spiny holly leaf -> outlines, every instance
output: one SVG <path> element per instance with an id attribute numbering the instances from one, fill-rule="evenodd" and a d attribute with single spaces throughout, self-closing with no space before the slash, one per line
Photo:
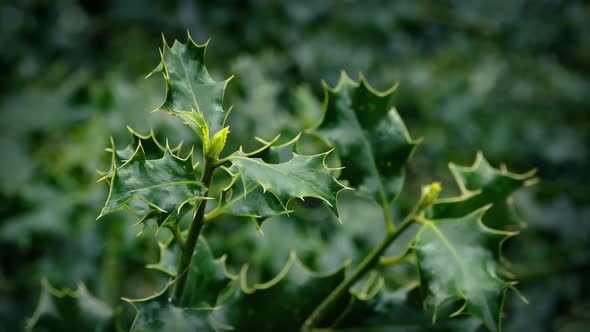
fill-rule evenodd
<path id="1" fill-rule="evenodd" d="M 126 207 L 136 199 L 148 205 L 148 209 L 141 221 L 154 218 L 159 225 L 165 223 L 172 223 L 179 218 L 183 206 L 188 203 L 193 203 L 204 198 L 202 185 L 198 183 L 192 161 L 192 152 L 183 159 L 174 154 L 167 145 L 159 159 L 148 159 L 143 146 L 144 141 L 140 139 L 132 156 L 120 166 L 116 166 L 116 162 L 122 157 L 124 153 L 118 153 L 113 147 L 113 169 L 106 177 L 110 186 L 109 196 L 98 218 L 117 210 Z"/>
<path id="2" fill-rule="evenodd" d="M 43 279 L 40 299 L 34 314 L 27 322 L 26 330 L 30 331 L 37 330 L 60 331 L 114 331 L 114 317 L 113 310 L 90 294 L 84 285 L 80 284 L 74 292 L 68 289 L 58 290 L 52 287 L 46 279 Z"/>
<path id="3" fill-rule="evenodd" d="M 241 287 L 236 287 L 235 294 L 227 300 L 216 314 L 219 320 L 240 331 L 298 331 L 303 322 L 315 307 L 345 278 L 345 266 L 333 272 L 325 274 L 314 273 L 309 270 L 298 261 L 293 251 L 282 271 L 273 279 L 265 283 L 249 286 L 246 278 L 247 274 L 247 265 L 243 268 L 240 277 Z"/>
<path id="4" fill-rule="evenodd" d="M 146 265 L 146 268 L 160 271 L 172 277 L 176 277 L 177 273 L 178 262 L 180 258 L 181 253 L 181 249 L 178 245 L 176 241 L 171 237 L 166 242 L 158 241 L 158 245 L 160 250 L 158 262 Z M 197 244 L 199 247 L 200 241 Z"/>
<path id="5" fill-rule="evenodd" d="M 131 327 L 130 331 L 135 332 L 166 332 L 170 331 L 189 332 L 199 331 L 210 332 L 215 332 L 225 330 L 221 325 L 215 323 L 211 314 L 218 308 L 193 306 L 187 307 L 181 307 L 173 305 L 169 299 L 168 292 L 169 284 L 164 290 L 154 296 L 143 299 L 124 299 L 129 303 L 133 305 L 137 312 L 135 319 Z"/>
<path id="6" fill-rule="evenodd" d="M 181 306 L 187 306 L 191 307 L 204 305 L 209 306 L 215 306 L 219 298 L 233 281 L 237 277 L 233 276 L 226 270 L 225 262 L 226 256 L 214 259 L 207 241 L 201 236 L 198 240 L 196 248 L 188 272 L 188 276 L 184 292 L 184 296 L 180 301 Z M 177 273 L 176 269 L 180 258 L 181 251 L 176 241 L 171 238 L 165 243 L 159 243 L 160 249 L 160 259 L 158 263 L 149 265 L 146 267 L 162 271 L 172 277 L 176 277 Z"/>
<path id="7" fill-rule="evenodd" d="M 146 136 L 139 133 L 129 126 L 127 128 L 132 136 L 133 142 L 123 149 L 119 150 L 114 150 L 114 142 L 112 142 L 113 147 L 106 150 L 109 152 L 115 152 L 114 156 L 116 164 L 118 165 L 122 164 L 131 158 L 135 152 L 137 146 L 141 143 L 143 149 L 147 159 L 158 159 L 166 151 L 167 141 L 164 145 L 158 141 L 152 128 Z M 175 154 L 178 155 L 182 146 L 182 143 L 177 146 L 169 149 Z"/>
<path id="8" fill-rule="evenodd" d="M 210 220 L 222 214 L 226 214 L 254 219 L 260 229 L 262 222 L 271 217 L 283 214 L 288 213 L 277 198 L 271 193 L 265 191 L 259 183 L 251 183 L 247 186 L 243 183 L 243 179 L 238 175 L 232 174 L 229 169 L 224 168 L 232 177 L 230 184 L 223 189 L 218 205 L 213 211 L 206 216 L 206 220 Z M 250 157 L 260 158 L 265 162 L 274 164 L 289 161 L 293 156 L 295 149 L 295 145 L 301 135 L 298 135 L 293 139 L 287 143 L 275 145 L 280 135 L 279 135 L 269 142 L 257 138 L 260 142 L 264 144 L 261 148 L 253 152 L 244 154 Z"/>
<path id="9" fill-rule="evenodd" d="M 218 206 L 205 217 L 208 221 L 220 215 L 225 214 L 241 217 L 252 218 L 257 224 L 259 228 L 263 221 L 274 216 L 287 213 L 285 209 L 274 195 L 264 191 L 261 185 L 257 183 L 251 183 L 245 186 L 242 179 L 239 175 L 233 175 L 231 183 L 222 191 Z"/>
<path id="10" fill-rule="evenodd" d="M 151 129 L 148 135 L 143 135 L 139 133 L 129 126 L 127 128 L 131 135 L 133 142 L 124 148 L 117 151 L 114 140 L 111 136 L 111 147 L 104 149 L 111 154 L 111 168 L 107 171 L 97 171 L 102 178 L 99 180 L 105 180 L 108 182 L 112 177 L 115 170 L 130 159 L 131 159 L 140 143 L 147 159 L 156 159 L 161 157 L 165 153 L 167 144 L 163 145 L 156 139 L 154 131 Z M 180 144 L 176 147 L 170 149 L 173 153 L 178 154 L 183 144 Z"/>
<path id="11" fill-rule="evenodd" d="M 174 115 L 178 116 L 194 128 L 202 139 L 207 140 L 223 128 L 226 114 L 222 107 L 225 89 L 231 77 L 224 81 L 215 81 L 209 74 L 205 64 L 205 54 L 208 42 L 202 45 L 195 44 L 189 33 L 186 45 L 175 40 L 171 48 L 164 39 L 161 55 L 161 63 L 149 76 L 155 72 L 163 72 L 167 89 L 166 98 L 158 110 L 167 111 Z"/>
<path id="12" fill-rule="evenodd" d="M 312 197 L 317 198 L 327 203 L 338 216 L 337 199 L 338 193 L 346 187 L 337 181 L 334 176 L 337 169 L 326 167 L 324 160 L 329 152 L 310 156 L 304 156 L 293 153 L 289 161 L 277 164 L 267 163 L 259 158 L 252 158 L 240 151 L 230 157 L 233 172 L 241 177 L 245 188 L 251 185 L 260 185 L 264 192 L 268 191 L 275 195 L 286 211 L 289 200 L 296 198 Z"/>
<path id="13" fill-rule="evenodd" d="M 508 199 L 512 193 L 535 180 L 534 176 L 535 170 L 520 174 L 511 173 L 504 169 L 494 169 L 479 151 L 473 164 L 467 167 L 450 164 L 449 167 L 461 192 L 460 196 L 456 197 L 439 199 L 428 211 L 428 216 L 433 219 L 452 218 L 460 217 L 489 204 L 494 204 L 484 218 L 484 224 L 501 229 L 517 228 L 522 227 L 522 222 L 514 210 L 512 204 Z"/>
<path id="14" fill-rule="evenodd" d="M 361 75 L 359 83 L 353 81 L 343 72 L 336 87 L 331 88 L 324 84 L 325 96 L 324 117 L 323 121 L 314 131 L 330 144 L 334 146 L 344 166 L 341 177 L 349 181 L 352 187 L 372 197 L 386 208 L 399 192 L 402 186 L 405 166 L 419 142 L 411 139 L 405 126 L 398 113 L 392 105 L 392 95 L 396 87 L 384 92 L 376 92 Z"/>
<path id="15" fill-rule="evenodd" d="M 494 230 L 487 227 L 480 221 L 488 206 L 461 218 L 429 220 L 421 218 L 422 226 L 416 235 L 414 247 L 418 260 L 418 266 L 422 281 L 422 287 L 426 296 L 425 303 L 426 307 L 434 310 L 434 318 L 437 311 L 446 300 L 461 300 L 465 303 L 453 316 L 463 312 L 478 317 L 490 331 L 500 331 L 502 307 L 507 290 L 513 287 L 514 283 L 500 279 L 497 274 L 497 263 L 499 256 L 502 242 L 516 233 Z"/>
<path id="16" fill-rule="evenodd" d="M 297 153 L 296 146 L 302 134 L 300 133 L 288 142 L 281 144 L 275 144 L 281 136 L 278 135 L 272 140 L 270 142 L 257 138 L 257 140 L 264 144 L 263 147 L 252 153 L 247 154 L 251 157 L 256 158 L 260 158 L 266 162 L 274 164 L 286 162 L 292 159 L 293 153 Z"/>

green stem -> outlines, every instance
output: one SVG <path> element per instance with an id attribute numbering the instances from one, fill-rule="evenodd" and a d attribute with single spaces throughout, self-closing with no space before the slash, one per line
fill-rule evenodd
<path id="1" fill-rule="evenodd" d="M 394 231 L 388 232 L 383 241 L 368 254 L 360 264 L 352 275 L 341 282 L 323 301 L 306 320 L 301 330 L 303 332 L 311 332 L 324 317 L 331 308 L 331 306 L 335 303 L 348 292 L 350 288 L 368 272 L 378 264 L 381 257 L 393 241 L 394 241 L 413 223 L 416 212 L 414 209 Z"/>
<path id="2" fill-rule="evenodd" d="M 201 200 L 193 217 L 183 249 L 177 271 L 177 278 L 175 284 L 173 299 L 173 303 L 177 304 L 181 303 L 187 278 L 187 271 L 190 266 L 197 242 L 199 236 L 204 224 L 204 215 L 205 213 L 207 200 Z M 206 189 L 204 193 L 205 198 L 208 195 L 213 176 L 214 171 L 216 167 L 214 161 L 207 158 L 206 157 L 204 165 L 204 170 L 201 178 L 201 182 Z"/>
<path id="3" fill-rule="evenodd" d="M 379 264 L 383 254 L 392 243 L 416 220 L 422 216 L 424 210 L 435 202 L 441 189 L 440 183 L 434 182 L 429 185 L 422 187 L 422 193 L 420 198 L 410 213 L 404 219 L 397 228 L 391 229 L 389 228 L 386 236 L 381 243 L 370 252 L 363 260 L 351 276 L 343 280 L 320 304 L 307 319 L 302 327 L 301 332 L 310 332 L 314 330 L 335 303 L 342 297 L 348 293 L 349 289 L 369 271 Z M 390 209 L 385 203 L 384 210 L 386 217 Z"/>

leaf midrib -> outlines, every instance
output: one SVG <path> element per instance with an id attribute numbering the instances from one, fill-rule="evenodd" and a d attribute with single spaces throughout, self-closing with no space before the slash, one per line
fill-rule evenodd
<path id="1" fill-rule="evenodd" d="M 169 186 L 183 184 L 197 184 L 198 186 L 198 182 L 193 180 L 188 180 L 184 181 L 177 181 L 161 183 L 140 188 L 131 190 L 128 192 L 137 192 L 142 190 Z"/>
<path id="2" fill-rule="evenodd" d="M 439 238 L 443 244 L 449 251 L 460 267 L 464 275 L 466 275 L 467 268 L 465 266 L 464 262 L 461 258 L 459 254 L 451 243 L 440 229 L 432 222 L 429 222 L 424 225 L 430 227 Z"/>
<path id="3" fill-rule="evenodd" d="M 182 57 L 179 57 L 183 70 L 185 74 L 185 77 L 188 83 L 194 103 L 198 111 L 202 113 L 202 112 L 200 109 L 200 107 L 197 101 L 196 95 L 194 93 L 194 89 L 191 81 L 189 77 L 187 68 Z"/>
<path id="4" fill-rule="evenodd" d="M 357 114 L 354 110 L 352 104 L 352 100 L 349 92 L 348 99 L 349 97 L 347 110 L 352 113 L 352 117 L 354 125 L 360 133 L 362 143 L 369 158 L 371 167 L 374 175 L 377 179 L 377 183 L 379 188 L 379 194 L 381 198 L 382 204 L 386 208 L 389 204 L 383 183 L 381 175 L 377 166 L 375 157 L 373 149 L 364 133 L 361 123 L 358 118 Z"/>

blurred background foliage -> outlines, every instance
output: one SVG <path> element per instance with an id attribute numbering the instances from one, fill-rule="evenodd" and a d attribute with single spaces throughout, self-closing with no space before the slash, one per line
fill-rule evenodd
<path id="1" fill-rule="evenodd" d="M 176 143 L 191 136 L 176 120 L 164 114 L 148 113 L 161 102 L 165 89 L 161 79 L 142 79 L 159 62 L 158 47 L 163 33 L 168 40 L 184 40 L 187 29 L 199 43 L 213 37 L 208 52 L 208 66 L 217 80 L 236 73 L 225 100 L 235 108 L 230 118 L 233 139 L 230 148 L 254 146 L 253 135 L 268 139 L 281 132 L 286 140 L 321 120 L 322 79 L 334 86 L 342 69 L 354 77 L 360 71 L 380 91 L 399 81 L 395 102 L 413 137 L 425 137 L 410 165 L 405 192 L 397 207 L 402 212 L 415 197 L 420 185 L 441 179 L 449 197 L 456 190 L 446 166 L 449 161 L 469 165 L 481 149 L 494 166 L 504 163 L 517 172 L 537 167 L 540 183 L 513 197 L 528 227 L 506 244 L 505 253 L 530 305 L 511 298 L 506 309 L 506 331 L 582 331 L 590 325 L 590 155 L 590 5 L 583 1 L 536 0 L 470 1 L 193 1 L 187 0 L 163 1 L 11 0 L 0 3 L 0 149 L 3 155 L 0 165 L 0 320 L 5 331 L 20 330 L 36 308 L 43 276 L 58 287 L 74 287 L 80 281 L 103 302 L 119 306 L 123 316 L 131 309 L 118 298 L 153 294 L 166 280 L 143 267 L 157 260 L 154 230 L 147 229 L 140 237 L 130 214 L 120 213 L 95 222 L 108 188 L 97 182 L 96 169 L 108 169 L 109 157 L 104 151 L 112 135 L 120 148 L 131 140 L 125 124 L 144 134 L 154 127 L 157 137 Z M 337 224 L 323 209 L 311 206 L 291 219 L 279 218 L 263 224 L 264 237 L 256 232 L 255 224 L 232 220 L 214 224 L 206 234 L 216 255 L 227 253 L 235 266 L 249 261 L 261 280 L 279 271 L 293 247 L 307 264 L 318 269 L 333 268 L 348 256 L 361 253 L 379 238 L 381 230 L 370 227 L 377 216 L 369 201 L 348 205 L 344 196 L 342 204 L 344 225 Z"/>

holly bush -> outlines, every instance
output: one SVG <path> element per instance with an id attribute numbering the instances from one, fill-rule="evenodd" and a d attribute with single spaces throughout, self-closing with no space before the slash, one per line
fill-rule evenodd
<path id="1" fill-rule="evenodd" d="M 231 126 L 225 124 L 232 111 L 224 108 L 224 91 L 232 78 L 217 82 L 209 74 L 204 62 L 207 44 L 199 45 L 189 36 L 186 43 L 175 41 L 171 47 L 164 39 L 160 63 L 150 75 L 161 72 L 166 83 L 165 100 L 155 111 L 164 111 L 181 120 L 201 143 L 199 147 L 161 143 L 153 133 L 142 135 L 129 128 L 134 142 L 120 150 L 112 139 L 110 169 L 100 174 L 109 185 L 109 193 L 99 218 L 124 208 L 136 214 L 142 227 L 153 224 L 160 251 L 159 261 L 147 266 L 166 275 L 170 280 L 154 295 L 140 299 L 125 299 L 137 310 L 130 331 L 216 331 L 227 330 L 272 331 L 278 330 L 311 331 L 321 328 L 391 329 L 406 322 L 428 330 L 432 324 L 473 331 L 481 324 L 492 331 L 501 330 L 503 304 L 509 291 L 518 294 L 514 277 L 506 270 L 501 258 L 501 243 L 516 234 L 521 225 L 517 222 L 509 198 L 514 191 L 535 181 L 534 171 L 520 174 L 494 168 L 479 153 L 472 167 L 449 166 L 460 192 L 459 196 L 440 198 L 440 182 L 425 185 L 413 208 L 402 215 L 396 207 L 396 199 L 403 189 L 406 164 L 422 141 L 412 138 L 393 104 L 393 98 L 397 85 L 386 91 L 375 91 L 362 75 L 356 82 L 343 72 L 336 87 L 326 86 L 321 121 L 282 142 L 279 136 L 269 141 L 259 138 L 259 148 L 247 152 L 241 147 L 235 152 L 224 151 L 227 141 L 232 139 Z M 251 278 L 248 263 L 235 271 L 227 261 L 233 258 L 234 244 L 221 240 L 222 257 L 215 257 L 207 241 L 210 224 L 231 222 L 230 218 L 253 224 L 256 228 L 221 231 L 223 236 L 231 237 L 236 232 L 264 232 L 264 222 L 275 223 L 275 217 L 303 219 L 316 209 L 323 209 L 323 217 L 314 222 L 321 223 L 337 218 L 341 225 L 332 225 L 327 242 L 337 241 L 350 251 L 340 252 L 340 260 L 330 258 L 330 268 L 320 263 L 321 257 L 338 248 L 314 248 L 304 260 L 293 250 L 278 273 L 267 278 Z M 31 329 L 47 327 L 109 330 L 122 325 L 114 310 L 96 300 L 81 285 L 76 291 L 56 290 L 45 281 L 45 292 L 27 327 Z M 382 238 L 376 245 L 366 245 L 366 250 L 359 250 L 343 224 L 358 224 L 349 228 L 376 229 Z M 339 211 L 339 200 L 357 211 L 355 219 Z M 410 311 L 419 318 L 408 320 L 397 316 L 399 308 Z M 426 312 L 412 305 L 411 301 L 422 302 Z M 290 236 L 285 233 L 265 236 Z"/>
<path id="2" fill-rule="evenodd" d="M 6 45 L 0 57 L 0 66 L 5 74 L 0 87 L 0 143 L 5 157 L 1 163 L 0 278 L 0 319 L 7 330 L 87 330 L 126 330 L 143 322 L 152 329 L 182 322 L 192 329 L 271 330 L 275 329 L 356 330 L 493 330 L 580 331 L 588 329 L 588 260 L 587 139 L 588 42 L 587 5 L 580 1 L 560 2 L 514 1 L 426 4 L 408 1 L 359 3 L 283 2 L 165 2 L 138 0 L 131 6 L 115 3 L 25 1 L 0 3 L 0 41 Z M 187 26 L 199 42 L 214 36 L 206 64 L 211 77 L 236 76 L 226 84 L 222 78 L 209 95 L 196 83 L 196 104 L 184 93 L 168 96 L 164 85 L 180 87 L 182 80 L 140 79 L 159 58 L 153 48 L 162 30 L 166 36 L 184 36 Z M 269 169 L 286 166 L 289 174 L 307 170 L 314 184 L 328 184 L 334 199 L 324 191 L 301 191 L 303 187 L 284 187 L 283 176 L 273 176 Z M 186 247 L 196 210 L 205 209 L 193 258 Z M 174 59 L 174 53 L 193 44 L 189 41 L 162 48 L 164 64 Z M 202 180 L 207 158 L 217 161 L 209 187 Z M 538 167 L 539 184 L 517 192 L 520 187 L 536 182 L 529 168 Z M 141 170 L 141 179 L 157 186 L 145 189 L 133 175 Z M 260 182 L 259 172 L 281 181 Z M 368 77 L 349 78 L 341 69 Z M 121 185 L 114 195 L 108 195 L 112 183 Z M 250 172 L 256 160 L 265 171 Z M 479 225 L 477 229 L 464 229 L 459 225 Z M 203 59 L 192 69 L 205 69 Z"/>

